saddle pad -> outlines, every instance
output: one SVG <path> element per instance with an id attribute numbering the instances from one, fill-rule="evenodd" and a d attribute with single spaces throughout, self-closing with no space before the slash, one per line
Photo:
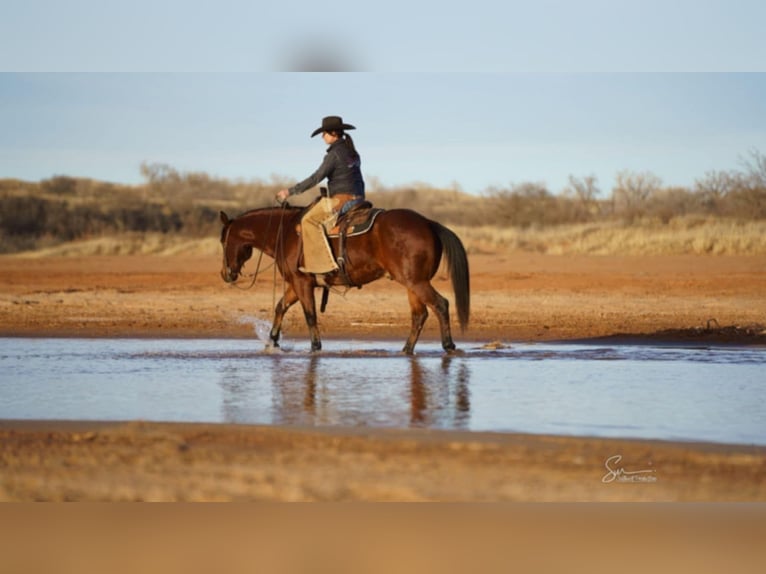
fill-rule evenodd
<path id="1" fill-rule="evenodd" d="M 366 209 L 358 209 L 350 211 L 345 217 L 347 218 L 347 224 L 345 236 L 350 237 L 360 235 L 369 231 L 378 215 L 385 210 L 381 208 L 368 208 Z M 337 225 L 328 232 L 328 237 L 339 237 L 339 233 L 340 225 Z"/>

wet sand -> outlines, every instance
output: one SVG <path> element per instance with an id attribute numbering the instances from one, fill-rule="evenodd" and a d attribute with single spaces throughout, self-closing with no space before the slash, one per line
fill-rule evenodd
<path id="1" fill-rule="evenodd" d="M 420 430 L 318 429 L 223 425 L 188 425 L 129 422 L 125 423 L 4 421 L 0 426 L 0 500 L 398 500 L 521 501 L 645 500 L 766 501 L 766 448 L 736 446 Z M 624 340 L 766 345 L 766 257 L 713 257 L 679 256 L 655 257 L 504 255 L 471 255 L 472 319 L 467 333 L 454 332 L 457 345 L 497 342 L 576 340 L 610 337 Z M 218 257 L 129 257 L 27 258 L 0 256 L 0 335 L 39 337 L 222 337 L 255 338 L 249 318 L 268 320 L 281 288 L 271 269 L 264 269 L 250 291 L 225 285 L 218 275 Z M 390 281 L 383 280 L 362 289 L 333 294 L 320 324 L 324 336 L 404 341 L 410 324 L 405 290 Z M 296 307 L 286 317 L 284 335 L 297 347 L 308 339 L 301 311 Z M 435 317 L 429 319 L 421 340 L 438 339 Z M 602 482 L 611 469 L 654 472 L 615 475 L 619 480 Z M 448 279 L 440 272 L 435 287 L 451 299 Z"/>

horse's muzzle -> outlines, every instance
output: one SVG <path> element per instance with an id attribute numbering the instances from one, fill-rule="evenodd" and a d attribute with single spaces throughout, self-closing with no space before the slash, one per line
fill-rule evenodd
<path id="1" fill-rule="evenodd" d="M 227 283 L 232 283 L 236 281 L 238 277 L 238 273 L 226 267 L 221 270 L 221 276 L 223 280 Z"/>

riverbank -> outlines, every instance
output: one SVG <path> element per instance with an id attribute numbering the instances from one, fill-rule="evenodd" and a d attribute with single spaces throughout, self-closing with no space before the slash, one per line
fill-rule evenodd
<path id="1" fill-rule="evenodd" d="M 315 428 L 134 422 L 40 421 L 0 421 L 0 496 L 1 500 L 154 501 L 448 501 L 471 502 L 510 501 L 766 501 L 766 447 L 655 441 L 411 429 Z"/>

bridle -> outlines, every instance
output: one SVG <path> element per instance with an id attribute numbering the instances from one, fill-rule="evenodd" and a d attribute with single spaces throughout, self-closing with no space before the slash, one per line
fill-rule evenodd
<path id="1" fill-rule="evenodd" d="M 234 282 L 230 284 L 240 290 L 250 290 L 254 285 L 260 272 L 268 270 L 270 267 L 274 267 L 274 292 L 276 292 L 276 264 L 277 258 L 281 253 L 284 258 L 283 237 L 283 221 L 286 204 L 282 203 L 281 207 L 275 247 L 274 261 L 268 266 L 261 270 L 261 263 L 264 252 L 260 248 L 255 272 L 251 274 L 242 273 L 245 263 L 243 263 L 238 274 L 243 277 L 252 277 L 250 284 L 244 287 Z M 223 267 L 229 272 L 230 268 L 227 261 L 226 248 L 228 241 L 232 223 L 230 222 L 226 228 L 223 243 Z M 268 235 L 271 225 L 274 212 L 270 210 L 264 235 Z"/>

